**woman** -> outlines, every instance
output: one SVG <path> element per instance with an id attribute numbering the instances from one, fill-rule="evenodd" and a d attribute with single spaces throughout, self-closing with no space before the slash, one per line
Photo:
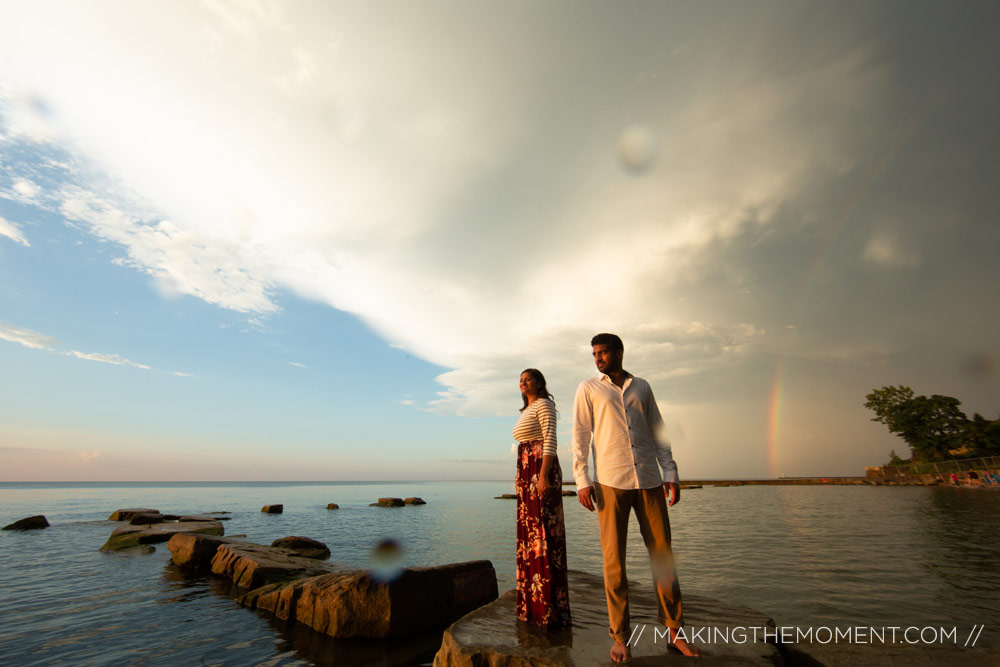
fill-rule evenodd
<path id="1" fill-rule="evenodd" d="M 529 368 L 521 373 L 520 389 L 524 403 L 519 420 L 512 431 L 519 443 L 516 480 L 517 502 L 516 607 L 519 619 L 553 630 L 571 628 L 566 563 L 566 553 L 561 488 L 561 469 L 557 459 L 556 414 L 554 403 L 547 389 L 544 376 L 536 369 Z"/>

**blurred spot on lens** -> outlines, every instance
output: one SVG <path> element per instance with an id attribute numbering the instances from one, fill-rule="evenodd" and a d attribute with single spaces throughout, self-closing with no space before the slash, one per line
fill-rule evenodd
<path id="1" fill-rule="evenodd" d="M 624 130 L 618 142 L 618 152 L 620 163 L 629 173 L 639 174 L 649 169 L 655 161 L 657 149 L 657 142 L 655 134 L 648 127 L 641 125 L 632 125 Z"/>
<path id="2" fill-rule="evenodd" d="M 985 353 L 977 353 L 970 356 L 962 363 L 961 370 L 967 375 L 976 380 L 984 380 L 993 376 L 996 369 L 996 362 L 991 356 Z"/>
<path id="3" fill-rule="evenodd" d="M 389 582 L 398 578 L 404 569 L 403 560 L 404 551 L 400 544 L 394 540 L 388 538 L 380 541 L 372 551 L 371 559 L 372 565 L 370 573 L 373 578 L 381 582 Z"/>

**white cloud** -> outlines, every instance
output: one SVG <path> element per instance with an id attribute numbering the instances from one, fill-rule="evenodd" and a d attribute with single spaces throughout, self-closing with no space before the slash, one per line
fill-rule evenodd
<path id="1" fill-rule="evenodd" d="M 41 189 L 38 185 L 27 179 L 19 179 L 13 184 L 12 189 L 20 201 L 29 201 L 35 198 Z"/>
<path id="2" fill-rule="evenodd" d="M 174 376 L 183 377 L 195 377 L 194 375 L 189 373 L 177 371 L 172 373 Z"/>
<path id="3" fill-rule="evenodd" d="M 288 362 L 288 364 L 296 367 L 303 368 L 307 368 L 309 367 L 305 365 L 300 363 L 294 362 Z"/>
<path id="4" fill-rule="evenodd" d="M 55 338 L 27 329 L 19 328 L 4 322 L 0 321 L 0 339 L 20 344 L 33 349 L 49 349 L 59 344 Z"/>
<path id="5" fill-rule="evenodd" d="M 30 247 L 30 243 L 16 224 L 6 220 L 2 217 L 0 217 L 0 235 L 9 238 L 15 242 L 27 247 Z"/>
<path id="6" fill-rule="evenodd" d="M 76 350 L 60 351 L 61 346 L 58 340 L 52 337 L 32 330 L 16 327 L 7 323 L 0 321 L 0 339 L 20 344 L 29 348 L 54 352 L 82 359 L 123 366 L 128 366 L 148 370 L 152 368 L 147 365 L 133 362 L 116 354 L 86 353 Z"/>
<path id="7" fill-rule="evenodd" d="M 655 378 L 697 374 L 741 353 L 757 334 L 753 324 L 697 323 L 678 307 L 677 294 L 711 270 L 705 250 L 774 223 L 774 213 L 809 180 L 842 173 L 852 166 L 852 151 L 840 134 L 852 109 L 877 103 L 882 73 L 862 47 L 811 65 L 781 66 L 777 77 L 725 56 L 742 53 L 743 26 L 731 19 L 716 32 L 719 53 L 692 77 L 689 63 L 662 45 L 685 30 L 664 16 L 619 16 L 623 22 L 661 21 L 667 34 L 646 47 L 656 60 L 657 86 L 637 86 L 629 44 L 618 59 L 593 49 L 594 39 L 605 37 L 603 24 L 553 40 L 547 29 L 506 16 L 492 16 L 490 30 L 468 30 L 484 16 L 436 6 L 416 10 L 402 3 L 395 24 L 385 23 L 383 10 L 352 6 L 208 3 L 200 4 L 65 4 L 57 11 L 21 4 L 0 31 L 0 72 L 45 102 L 71 150 L 92 159 L 108 182 L 81 182 L 60 192 L 62 214 L 96 236 L 124 248 L 122 263 L 151 275 L 162 296 L 188 295 L 256 317 L 278 310 L 273 295 L 283 289 L 358 315 L 391 343 L 450 370 L 437 378 L 444 387 L 431 408 L 469 415 L 507 411 L 520 368 L 530 364 L 563 379 L 562 397 L 590 367 L 587 340 L 598 330 L 614 330 L 626 338 L 629 362 Z M 620 168 L 619 139 L 635 126 L 643 129 L 640 173 Z M 522 47 L 505 49 L 515 31 Z"/>
<path id="8" fill-rule="evenodd" d="M 127 366 L 148 370 L 151 368 L 147 365 L 133 362 L 116 354 L 85 353 L 75 350 L 70 350 L 68 354 L 81 359 L 106 363 L 114 365 Z"/>

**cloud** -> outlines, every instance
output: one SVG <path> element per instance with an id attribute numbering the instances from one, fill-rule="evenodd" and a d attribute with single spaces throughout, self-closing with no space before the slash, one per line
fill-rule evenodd
<path id="1" fill-rule="evenodd" d="M 146 370 L 151 368 L 147 365 L 136 363 L 124 358 L 119 355 L 115 354 L 85 353 L 75 350 L 70 350 L 68 354 L 81 359 L 122 366 L 129 366 Z"/>
<path id="2" fill-rule="evenodd" d="M 183 377 L 195 377 L 193 374 L 182 372 L 177 371 L 172 373 L 174 376 Z"/>
<path id="3" fill-rule="evenodd" d="M 2 217 L 0 217 L 0 235 L 8 238 L 26 247 L 30 247 L 30 243 L 16 224 L 6 220 Z"/>
<path id="4" fill-rule="evenodd" d="M 35 198 L 41 189 L 38 185 L 26 179 L 20 179 L 14 182 L 12 189 L 17 196 L 22 201 L 29 201 Z"/>
<path id="5" fill-rule="evenodd" d="M 58 345 L 58 341 L 54 338 L 28 329 L 19 328 L 7 323 L 0 321 L 0 338 L 7 341 L 17 343 L 29 348 L 36 349 L 46 350 Z"/>
<path id="6" fill-rule="evenodd" d="M 542 19 L 559 19 L 565 6 L 527 23 L 511 15 L 436 5 L 419 11 L 397 4 L 401 20 L 389 27 L 376 9 L 300 5 L 205 5 L 114 5 L 114 23 L 90 7 L 67 5 L 38 32 L 0 31 L 5 75 L 53 110 L 46 117 L 73 155 L 85 155 L 105 178 L 78 179 L 58 192 L 59 210 L 70 222 L 122 250 L 118 262 L 149 275 L 165 299 L 186 294 L 265 322 L 285 290 L 356 315 L 394 346 L 448 369 L 436 378 L 442 387 L 429 408 L 461 415 L 508 412 L 520 369 L 542 367 L 565 401 L 591 368 L 587 340 L 599 330 L 614 330 L 627 340 L 627 367 L 652 379 L 677 380 L 719 373 L 751 351 L 771 324 L 744 313 L 695 303 L 705 283 L 744 281 L 718 265 L 719 250 L 789 225 L 784 206 L 856 170 L 868 138 L 856 130 L 884 106 L 889 72 L 880 51 L 842 25 L 823 48 L 800 42 L 796 21 L 813 21 L 814 15 L 791 12 L 772 24 L 760 24 L 752 8 L 603 13 L 554 38 Z M 899 244 L 873 240 L 869 260 L 888 267 L 907 264 Z M 44 9 L 23 5 L 8 25 L 27 25 Z M 656 37 L 614 40 L 654 24 Z M 622 169 L 623 140 L 628 162 L 642 169 Z M 606 39 L 622 48 L 596 50 Z M 515 32 L 523 47 L 506 48 Z"/>
<path id="7" fill-rule="evenodd" d="M 38 332 L 13 326 L 0 320 L 0 339 L 20 344 L 29 348 L 54 352 L 81 359 L 123 366 L 128 366 L 148 370 L 152 368 L 147 365 L 133 362 L 116 354 L 86 353 L 76 350 L 60 351 L 61 345 L 57 339 Z"/>
<path id="8" fill-rule="evenodd" d="M 303 368 L 307 368 L 309 367 L 305 365 L 300 363 L 294 362 L 288 362 L 288 364 L 296 367 Z"/>

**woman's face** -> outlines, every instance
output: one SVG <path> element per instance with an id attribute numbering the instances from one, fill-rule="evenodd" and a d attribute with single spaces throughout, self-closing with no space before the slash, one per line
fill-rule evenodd
<path id="1" fill-rule="evenodd" d="M 520 379 L 519 386 L 521 394 L 530 398 L 539 396 L 538 395 L 539 384 L 532 374 L 525 372 L 521 374 Z"/>

